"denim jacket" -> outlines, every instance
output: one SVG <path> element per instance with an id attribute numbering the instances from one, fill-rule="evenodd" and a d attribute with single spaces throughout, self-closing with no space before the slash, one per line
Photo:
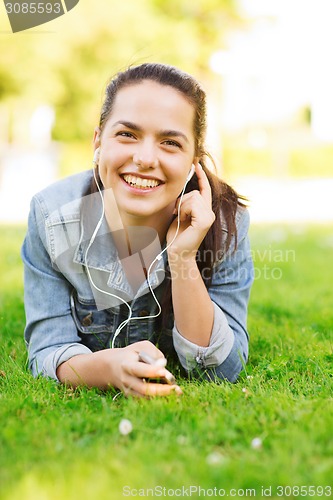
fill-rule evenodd
<path id="1" fill-rule="evenodd" d="M 144 275 L 141 286 L 134 292 L 127 279 L 105 219 L 101 220 L 98 232 L 92 237 L 101 216 L 101 200 L 98 193 L 86 197 L 93 176 L 89 170 L 57 182 L 34 196 L 32 200 L 26 237 L 22 247 L 22 257 L 24 264 L 26 326 L 25 337 L 29 355 L 29 366 L 34 376 L 41 374 L 57 380 L 56 371 L 59 365 L 74 356 L 110 347 L 117 327 L 128 318 L 130 304 L 133 319 L 126 324 L 115 340 L 115 347 L 121 347 L 146 339 L 157 345 L 167 357 L 174 355 L 186 371 L 200 374 L 209 379 L 226 379 L 232 382 L 236 380 L 248 357 L 248 336 L 246 325 L 248 299 L 253 279 L 253 267 L 248 237 L 249 216 L 246 209 L 240 208 L 236 214 L 237 237 L 237 251 L 232 241 L 229 251 L 215 263 L 211 282 L 208 291 L 214 307 L 214 321 L 209 347 L 199 346 L 184 338 L 175 325 L 172 311 L 163 326 L 157 317 L 151 317 L 157 314 L 157 306 Z M 166 283 L 167 256 L 166 251 L 151 272 L 150 283 L 158 300 L 161 301 Z M 149 244 L 158 244 L 152 235 L 147 234 Z M 142 255 L 135 255 L 129 258 L 138 259 L 138 266 L 142 265 Z"/>

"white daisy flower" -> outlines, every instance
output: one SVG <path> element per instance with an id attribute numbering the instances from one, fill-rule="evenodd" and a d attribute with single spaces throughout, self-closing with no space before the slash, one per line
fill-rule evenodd
<path id="1" fill-rule="evenodd" d="M 176 440 L 179 445 L 183 445 L 187 444 L 188 439 L 187 438 L 187 437 L 183 435 L 179 435 Z"/>
<path id="2" fill-rule="evenodd" d="M 206 460 L 207 464 L 212 465 L 217 465 L 222 463 L 225 459 L 225 458 L 222 454 L 217 451 L 210 453 L 206 458 Z"/>
<path id="3" fill-rule="evenodd" d="M 257 450 L 262 448 L 262 442 L 261 438 L 258 437 L 254 438 L 251 442 L 251 446 L 252 448 Z"/>
<path id="4" fill-rule="evenodd" d="M 131 421 L 127 419 L 122 419 L 119 424 L 119 430 L 120 434 L 125 435 L 127 435 L 131 433 L 133 429 L 133 427 Z"/>

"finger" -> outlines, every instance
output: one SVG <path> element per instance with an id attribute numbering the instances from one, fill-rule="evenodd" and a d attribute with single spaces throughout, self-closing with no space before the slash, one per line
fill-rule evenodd
<path id="1" fill-rule="evenodd" d="M 127 382 L 127 383 L 123 385 L 122 390 L 126 396 L 133 395 L 131 396 L 143 397 L 167 396 L 171 394 L 182 395 L 183 392 L 179 386 L 175 384 L 171 385 L 155 383 L 156 382 L 149 382 L 144 379 L 140 379 L 135 377 L 131 377 Z"/>
<path id="2" fill-rule="evenodd" d="M 180 387 L 176 385 L 172 385 L 160 384 L 156 383 L 142 382 L 142 385 L 140 389 L 136 389 L 139 393 L 141 388 L 142 390 L 144 395 L 149 397 L 160 396 L 167 396 L 171 394 L 182 395 L 182 391 Z"/>
<path id="3" fill-rule="evenodd" d="M 145 397 L 145 393 L 144 386 L 147 383 L 145 379 L 141 379 L 134 376 L 127 376 L 123 381 L 122 386 L 119 388 L 122 390 L 126 397 L 130 396 L 141 397 Z"/>
<path id="4" fill-rule="evenodd" d="M 189 218 L 191 217 L 193 213 L 192 204 L 188 203 L 183 203 L 185 204 L 181 206 L 179 212 L 179 218 L 180 222 L 184 222 Z M 190 220 L 189 221 L 190 223 Z"/>
<path id="5" fill-rule="evenodd" d="M 165 357 L 162 351 L 157 348 L 153 343 L 147 340 L 143 340 L 145 341 L 141 341 L 134 343 L 136 344 L 132 344 L 132 346 L 135 346 L 135 350 L 138 354 L 140 351 L 144 351 L 151 356 L 156 359 L 162 358 L 165 359 Z"/>
<path id="6" fill-rule="evenodd" d="M 166 377 L 167 371 L 165 368 L 158 365 L 151 365 L 138 361 L 133 362 L 128 362 L 123 364 L 123 369 L 130 375 L 141 379 L 144 378 L 148 379 L 149 378 L 161 378 Z"/>
<path id="7" fill-rule="evenodd" d="M 144 396 L 146 395 L 139 392 L 138 392 L 131 388 L 125 388 L 124 387 L 123 392 L 126 397 L 132 396 L 133 397 L 142 398 L 146 397 Z"/>
<path id="8" fill-rule="evenodd" d="M 175 207 L 173 211 L 173 215 L 178 215 L 179 206 L 180 200 L 180 198 L 177 198 L 176 200 Z"/>
<path id="9" fill-rule="evenodd" d="M 139 354 L 139 360 L 140 362 L 144 362 L 148 364 L 157 366 L 161 367 L 165 367 L 166 365 L 166 358 L 163 357 L 157 358 L 151 356 L 147 353 L 144 351 L 140 351 Z"/>
<path id="10" fill-rule="evenodd" d="M 177 198 L 175 206 L 173 213 L 174 215 L 178 215 L 179 209 L 179 207 L 182 207 L 187 200 L 196 192 L 199 194 L 200 194 L 199 190 L 193 190 L 189 192 L 184 194 L 182 197 Z"/>
<path id="11" fill-rule="evenodd" d="M 211 208 L 212 200 L 212 194 L 210 185 L 206 174 L 200 164 L 196 164 L 195 167 L 195 171 L 198 179 L 198 183 L 201 196 L 202 196 L 209 205 Z"/>
<path id="12" fill-rule="evenodd" d="M 182 216 L 184 216 L 184 207 L 189 203 L 193 195 L 193 193 L 197 192 L 200 196 L 200 194 L 198 190 L 193 190 L 183 195 L 182 199 L 178 198 L 176 202 L 176 206 L 174 210 L 174 214 L 179 215 L 182 221 Z"/>
<path id="13" fill-rule="evenodd" d="M 198 190 L 194 190 L 187 194 L 188 195 L 184 199 L 181 205 L 180 210 L 180 221 L 183 222 L 189 217 L 198 217 L 203 214 L 206 208 L 206 204 L 203 201 L 202 197 Z"/>

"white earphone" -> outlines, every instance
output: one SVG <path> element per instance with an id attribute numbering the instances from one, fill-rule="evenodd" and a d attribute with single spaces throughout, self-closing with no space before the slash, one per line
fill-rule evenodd
<path id="1" fill-rule="evenodd" d="M 94 153 L 94 154 L 93 162 L 96 166 L 98 163 L 100 152 L 100 147 L 96 148 L 96 149 Z"/>
<path id="2" fill-rule="evenodd" d="M 194 174 L 195 172 L 195 166 L 193 163 L 192 165 L 188 175 L 186 179 L 186 184 L 187 184 Z"/>

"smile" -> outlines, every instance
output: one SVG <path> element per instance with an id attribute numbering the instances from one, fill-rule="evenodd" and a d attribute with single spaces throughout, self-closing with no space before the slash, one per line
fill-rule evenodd
<path id="1" fill-rule="evenodd" d="M 129 185 L 136 188 L 146 190 L 154 188 L 160 185 L 161 183 L 162 182 L 155 179 L 150 179 L 138 177 L 135 176 L 130 174 L 127 174 L 122 176 L 123 180 Z"/>

